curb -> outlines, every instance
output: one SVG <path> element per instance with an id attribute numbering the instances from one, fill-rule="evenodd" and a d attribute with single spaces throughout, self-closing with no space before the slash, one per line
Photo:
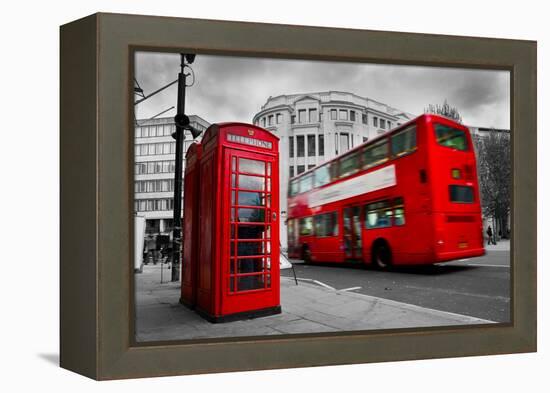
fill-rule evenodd
<path id="1" fill-rule="evenodd" d="M 298 281 L 303 282 L 305 285 L 329 292 L 333 292 L 337 295 L 360 299 L 361 300 L 379 303 L 384 305 L 416 312 L 421 312 L 425 314 L 441 317 L 442 316 L 446 316 L 453 319 L 457 319 L 466 324 L 495 324 L 499 322 L 473 317 L 466 315 L 444 311 L 434 309 L 401 302 L 383 298 L 353 292 L 337 290 L 323 283 L 319 284 L 316 280 L 298 278 Z M 282 279 L 294 281 L 294 278 L 281 276 Z"/>

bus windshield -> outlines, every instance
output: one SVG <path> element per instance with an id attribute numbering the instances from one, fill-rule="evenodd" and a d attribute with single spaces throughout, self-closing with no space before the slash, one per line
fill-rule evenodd
<path id="1" fill-rule="evenodd" d="M 448 126 L 440 124 L 435 124 L 435 129 L 436 139 L 439 145 L 452 148 L 457 150 L 466 151 L 468 150 L 468 145 L 466 135 L 464 131 Z"/>

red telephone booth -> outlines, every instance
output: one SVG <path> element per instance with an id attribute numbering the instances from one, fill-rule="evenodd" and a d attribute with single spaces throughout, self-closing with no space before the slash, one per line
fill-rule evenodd
<path id="1" fill-rule="evenodd" d="M 249 124 L 239 123 L 225 123 L 211 125 L 206 131 L 201 143 L 199 202 L 197 302 L 196 309 L 202 316 L 213 322 L 222 322 L 280 313 L 279 236 L 279 205 L 278 138 L 266 130 Z"/>
<path id="2" fill-rule="evenodd" d="M 202 146 L 197 143 L 193 143 L 188 149 L 186 155 L 186 162 L 184 182 L 184 195 L 183 218 L 182 226 L 183 232 L 182 247 L 183 245 L 181 276 L 181 295 L 180 302 L 190 307 L 194 307 L 196 303 L 198 247 L 196 245 L 198 241 L 198 233 L 199 195 L 198 191 L 200 187 L 200 161 Z"/>

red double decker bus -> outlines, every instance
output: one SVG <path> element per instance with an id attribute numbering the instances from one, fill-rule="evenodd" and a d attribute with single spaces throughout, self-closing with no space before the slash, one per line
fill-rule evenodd
<path id="1" fill-rule="evenodd" d="M 308 262 L 334 262 L 357 261 L 385 268 L 391 265 L 416 264 L 430 264 L 462 258 L 484 255 L 481 211 L 478 187 L 475 152 L 469 131 L 466 127 L 441 116 L 425 114 L 393 130 L 290 180 L 288 207 L 288 248 L 290 257 L 301 258 Z"/>

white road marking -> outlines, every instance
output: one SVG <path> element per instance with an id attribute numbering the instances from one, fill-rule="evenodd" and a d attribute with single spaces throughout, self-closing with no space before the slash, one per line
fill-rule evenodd
<path id="1" fill-rule="evenodd" d="M 339 290 L 337 291 L 341 292 L 352 291 L 357 290 L 363 288 L 359 286 L 355 287 L 347 288 Z"/>
<path id="2" fill-rule="evenodd" d="M 457 264 L 457 262 L 467 261 L 467 259 L 459 259 L 459 260 L 452 262 L 435 263 L 437 264 L 435 265 L 442 266 L 471 266 L 476 267 L 474 266 L 485 267 L 502 267 L 508 269 L 511 267 L 508 265 L 496 265 L 488 263 L 474 263 L 476 262 L 470 263 L 465 263 Z"/>
<path id="3" fill-rule="evenodd" d="M 300 281 L 313 283 L 330 290 L 340 292 L 347 292 L 357 290 L 363 288 L 359 286 L 347 288 L 339 290 L 329 285 L 317 280 L 297 277 L 297 280 Z M 282 276 L 281 278 L 293 279 L 292 277 L 288 277 Z"/>
<path id="4" fill-rule="evenodd" d="M 320 281 L 311 279 L 301 278 L 297 277 L 296 279 L 299 281 L 308 282 L 314 283 L 318 285 L 331 290 L 336 291 L 336 289 Z M 290 279 L 293 279 L 291 276 Z M 290 277 L 286 277 L 284 278 L 288 278 Z M 282 276 L 281 278 L 283 278 Z"/>
<path id="5" fill-rule="evenodd" d="M 489 267 L 507 268 L 511 268 L 510 267 L 509 265 L 504 265 L 486 264 L 478 264 L 472 263 L 470 264 L 466 264 L 466 266 L 472 266 Z"/>
<path id="6" fill-rule="evenodd" d="M 468 263 L 464 264 L 450 263 L 446 263 L 444 264 L 439 264 L 439 266 L 461 266 L 480 267 L 487 267 L 506 268 L 510 268 L 510 266 L 508 265 L 487 264 L 479 263 Z"/>
<path id="7" fill-rule="evenodd" d="M 326 288 L 334 291 L 336 290 L 335 288 L 328 285 L 320 281 L 316 280 L 312 280 L 312 282 L 316 283 L 316 284 Z"/>

